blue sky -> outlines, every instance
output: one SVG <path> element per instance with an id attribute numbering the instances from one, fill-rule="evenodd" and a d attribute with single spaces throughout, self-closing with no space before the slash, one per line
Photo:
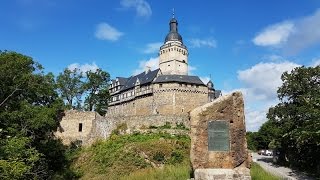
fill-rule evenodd
<path id="1" fill-rule="evenodd" d="M 0 11 L 1 22 L 0 27 L 0 50 L 10 50 L 19 52 L 30 56 L 43 65 L 46 71 L 57 74 L 67 67 L 72 68 L 77 67 L 85 70 L 100 67 L 110 73 L 112 77 L 121 76 L 126 77 L 143 70 L 147 64 L 156 69 L 157 61 L 157 50 L 164 40 L 169 28 L 168 24 L 172 14 L 172 8 L 175 8 L 175 15 L 179 23 L 179 31 L 189 51 L 190 74 L 199 76 L 206 81 L 210 75 L 216 87 L 226 93 L 236 90 L 241 90 L 245 96 L 246 121 L 248 130 L 256 131 L 266 119 L 265 114 L 269 107 L 277 103 L 276 92 L 277 87 L 281 85 L 280 75 L 285 71 L 289 71 L 296 66 L 315 66 L 320 64 L 320 1 L 316 0 L 302 1 L 286 0 L 278 1 L 274 0 L 264 1 L 249 0 L 237 1 L 217 1 L 209 0 L 205 1 L 135 0 L 5 0 L 1 2 Z"/>

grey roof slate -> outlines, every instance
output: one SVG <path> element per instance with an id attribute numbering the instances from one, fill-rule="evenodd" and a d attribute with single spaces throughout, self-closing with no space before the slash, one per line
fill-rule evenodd
<path id="1" fill-rule="evenodd" d="M 170 24 L 170 30 L 165 39 L 165 42 L 172 41 L 180 41 L 182 44 L 183 40 L 182 42 L 182 37 L 178 32 L 178 27 L 177 29 L 178 24 L 177 20 L 174 18 L 173 17 L 170 21 L 169 26 Z"/>
<path id="2" fill-rule="evenodd" d="M 172 82 L 180 82 L 193 84 L 200 85 L 205 85 L 200 79 L 198 76 L 179 75 L 160 75 L 162 76 L 158 76 L 154 81 L 154 83 Z"/>
<path id="3" fill-rule="evenodd" d="M 120 86 L 121 85 L 125 85 L 125 84 L 128 80 L 128 78 L 121 77 L 117 77 L 119 81 Z"/>
<path id="4" fill-rule="evenodd" d="M 156 69 L 156 70 L 145 72 L 143 72 L 135 76 L 133 76 L 129 77 L 122 89 L 119 91 L 124 91 L 130 89 L 134 87 L 137 80 L 138 79 L 139 79 L 140 85 L 145 85 L 143 84 L 151 83 L 156 76 L 159 70 L 160 69 Z"/>

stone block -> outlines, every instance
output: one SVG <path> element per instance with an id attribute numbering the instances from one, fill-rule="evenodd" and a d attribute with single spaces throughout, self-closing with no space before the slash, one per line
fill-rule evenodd
<path id="1" fill-rule="evenodd" d="M 191 142 L 191 149 L 190 156 L 193 169 L 204 169 L 208 168 L 213 169 L 219 168 L 226 169 L 233 169 L 237 167 L 250 167 L 250 165 L 247 147 L 244 111 L 244 101 L 241 92 L 234 92 L 234 93 L 220 97 L 212 102 L 196 108 L 190 112 Z M 227 126 L 227 129 L 218 130 L 213 128 L 208 131 L 209 123 L 216 122 L 216 121 L 225 122 Z M 216 150 L 209 149 L 209 143 L 213 143 Z M 228 142 L 223 142 L 223 136 L 228 137 L 224 140 Z M 224 145 L 229 142 L 228 146 Z"/>
<path id="2" fill-rule="evenodd" d="M 193 179 L 196 180 L 251 180 L 250 171 L 248 168 L 237 168 L 235 169 L 196 169 L 194 173 L 195 178 Z"/>

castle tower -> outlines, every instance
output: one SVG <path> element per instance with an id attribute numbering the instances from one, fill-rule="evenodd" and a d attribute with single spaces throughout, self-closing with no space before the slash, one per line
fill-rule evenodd
<path id="1" fill-rule="evenodd" d="M 188 52 L 187 48 L 183 43 L 182 37 L 181 36 L 178 32 L 178 23 L 176 19 L 175 19 L 173 14 L 172 20 L 171 18 L 169 25 L 170 26 L 170 30 L 165 39 L 164 46 L 163 44 L 160 48 L 159 55 L 159 67 L 163 75 L 173 74 L 180 75 L 188 75 Z"/>

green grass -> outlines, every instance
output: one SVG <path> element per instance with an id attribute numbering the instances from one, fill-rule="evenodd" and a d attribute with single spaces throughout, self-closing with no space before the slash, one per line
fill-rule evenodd
<path id="1" fill-rule="evenodd" d="M 128 178 L 129 173 L 133 176 L 143 176 L 144 172 L 148 172 L 150 175 L 149 179 L 163 174 L 164 180 L 166 174 L 176 178 L 174 179 L 181 179 L 178 177 L 185 177 L 189 176 L 190 169 L 188 171 L 189 163 L 190 140 L 188 136 L 175 136 L 165 133 L 151 133 L 149 134 L 143 134 L 123 135 L 121 136 L 113 134 L 108 140 L 97 142 L 90 147 L 82 150 L 82 152 L 72 166 L 74 171 L 82 175 L 81 179 L 104 179 L 108 176 L 108 179 L 118 179 L 124 177 Z M 157 167 L 164 167 L 162 169 Z"/>
<path id="2" fill-rule="evenodd" d="M 189 165 L 190 164 L 181 164 L 177 165 L 168 165 L 161 169 L 149 168 L 140 170 L 130 174 L 127 176 L 120 178 L 120 180 L 160 180 L 158 179 L 165 180 L 185 180 L 190 179 L 190 175 L 191 169 Z"/>
<path id="3" fill-rule="evenodd" d="M 262 169 L 263 168 L 258 165 L 258 164 L 253 162 L 251 167 L 250 172 L 252 180 L 279 180 L 282 179 L 269 173 Z"/>
<path id="4" fill-rule="evenodd" d="M 178 180 L 183 180 L 190 179 L 191 168 L 190 167 L 190 138 L 185 135 L 174 136 L 166 133 L 158 133 L 125 135 L 112 134 L 109 139 L 97 142 L 88 148 L 83 148 L 72 155 L 72 159 L 76 156 L 71 169 L 75 177 L 80 177 L 82 179 L 103 179 L 140 180 L 157 180 L 155 179 L 169 180 L 173 179 Z M 278 180 L 279 178 L 266 172 L 257 164 L 253 162 L 251 169 L 252 180 Z"/>

